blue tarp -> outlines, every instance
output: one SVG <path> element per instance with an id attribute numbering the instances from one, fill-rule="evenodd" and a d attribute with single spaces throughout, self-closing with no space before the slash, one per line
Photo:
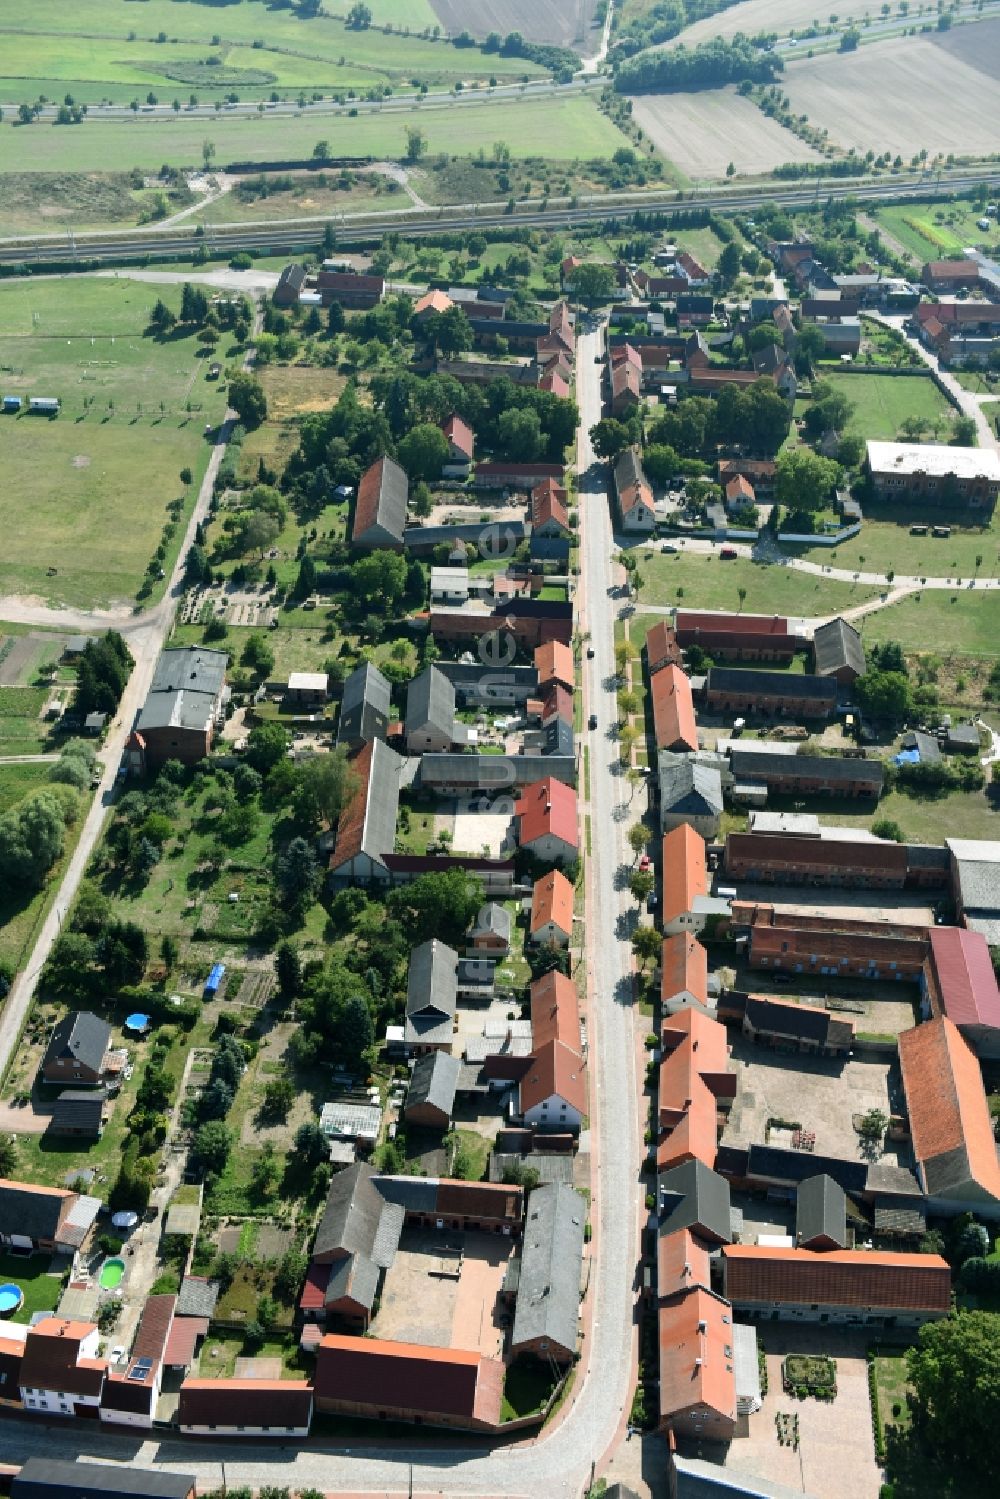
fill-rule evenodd
<path id="1" fill-rule="evenodd" d="M 225 973 L 225 965 L 221 963 L 216 963 L 212 968 L 205 984 L 205 988 L 204 992 L 207 994 L 214 994 L 217 990 Z"/>
<path id="2" fill-rule="evenodd" d="M 920 763 L 920 754 L 918 749 L 901 750 L 894 758 L 894 763 L 898 765 L 911 765 Z"/>

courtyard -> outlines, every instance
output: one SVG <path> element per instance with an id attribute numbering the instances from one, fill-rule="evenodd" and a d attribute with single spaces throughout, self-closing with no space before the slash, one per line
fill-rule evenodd
<path id="1" fill-rule="evenodd" d="M 377 1338 L 481 1352 L 485 1357 L 500 1357 L 503 1351 L 505 1314 L 500 1309 L 500 1292 L 513 1247 L 510 1238 L 479 1232 L 405 1228 L 393 1263 L 387 1274 L 377 1316 L 371 1326 L 371 1334 Z"/>

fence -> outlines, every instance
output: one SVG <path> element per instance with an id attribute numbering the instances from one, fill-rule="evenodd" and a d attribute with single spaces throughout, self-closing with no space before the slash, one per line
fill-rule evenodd
<path id="1" fill-rule="evenodd" d="M 820 546 L 833 547 L 859 534 L 862 529 L 861 523 L 856 523 L 831 535 L 820 533 L 812 534 L 778 533 L 776 538 L 779 543 L 798 545 Z"/>

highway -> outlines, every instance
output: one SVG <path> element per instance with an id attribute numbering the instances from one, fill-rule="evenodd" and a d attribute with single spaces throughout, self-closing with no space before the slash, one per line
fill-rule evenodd
<path id="1" fill-rule="evenodd" d="M 945 197 L 986 183 L 992 190 L 1000 186 L 1000 167 L 992 166 L 933 177 L 914 173 L 887 179 L 828 179 L 778 186 L 750 188 L 720 186 L 684 194 L 680 192 L 595 195 L 537 206 L 528 199 L 509 211 L 506 204 L 463 204 L 431 209 L 411 207 L 384 212 L 275 220 L 263 226 L 258 222 L 180 230 L 151 226 L 121 231 L 25 236 L 0 240 L 0 264 L 71 264 L 84 260 L 108 264 L 141 257 L 184 258 L 203 247 L 215 253 L 242 250 L 277 253 L 315 247 L 328 223 L 334 229 L 338 247 L 370 243 L 393 231 L 415 237 L 494 228 L 565 228 L 615 218 L 625 221 L 639 214 L 686 212 L 699 208 L 751 213 L 766 204 L 789 208 L 809 206 L 832 199 L 855 199 L 868 204 L 914 197 Z"/>

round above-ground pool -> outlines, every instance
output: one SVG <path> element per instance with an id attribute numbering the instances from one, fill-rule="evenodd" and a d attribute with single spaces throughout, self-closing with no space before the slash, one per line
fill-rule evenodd
<path id="1" fill-rule="evenodd" d="M 7 1318 L 19 1311 L 23 1303 L 23 1292 L 17 1284 L 11 1283 L 0 1284 L 0 1318 Z"/>
<path id="2" fill-rule="evenodd" d="M 151 1019 L 150 1015 L 139 1012 L 135 1012 L 126 1017 L 125 1022 L 125 1029 L 139 1033 L 143 1033 L 149 1029 Z"/>
<path id="3" fill-rule="evenodd" d="M 125 1271 L 125 1263 L 123 1259 L 117 1256 L 106 1259 L 102 1264 L 99 1276 L 99 1285 L 101 1289 L 110 1290 L 117 1288 L 122 1281 Z"/>

